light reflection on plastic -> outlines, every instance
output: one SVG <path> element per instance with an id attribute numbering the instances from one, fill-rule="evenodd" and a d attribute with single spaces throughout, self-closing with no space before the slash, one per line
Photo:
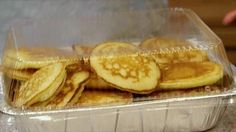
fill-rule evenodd
<path id="1" fill-rule="evenodd" d="M 8 117 L 7 122 L 10 123 L 14 122 L 14 119 L 13 118 L 9 118 Z"/>
<path id="2" fill-rule="evenodd" d="M 30 119 L 34 119 L 44 121 L 49 121 L 53 119 L 49 116 L 37 116 L 35 117 L 30 117 Z"/>
<path id="3" fill-rule="evenodd" d="M 0 73 L 0 82 L 1 80 L 0 87 L 0 94 L 4 94 L 3 93 L 3 84 L 2 80 L 3 82 L 2 73 Z M 0 59 L 0 61 L 1 61 L 1 60 Z M 1 96 L 2 95 L 0 95 L 0 96 Z"/>
<path id="4" fill-rule="evenodd" d="M 229 101 L 230 104 L 233 104 L 234 103 L 234 99 L 232 97 Z"/>

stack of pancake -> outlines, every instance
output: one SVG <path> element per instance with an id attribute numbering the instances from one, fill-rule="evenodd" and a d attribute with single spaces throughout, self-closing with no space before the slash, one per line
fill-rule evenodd
<path id="1" fill-rule="evenodd" d="M 75 107 L 122 104 L 127 104 L 135 101 L 149 98 L 162 99 L 177 97 L 181 97 L 202 95 L 220 93 L 221 89 L 217 84 L 223 77 L 223 69 L 221 65 L 209 60 L 206 52 L 196 48 L 192 48 L 191 43 L 186 41 L 166 38 L 160 38 L 156 37 L 143 41 L 139 46 L 128 43 L 120 42 L 108 42 L 88 47 L 80 45 L 74 45 L 73 48 L 77 53 L 76 56 L 72 50 L 45 48 L 20 48 L 16 50 L 10 49 L 5 52 L 3 62 L 5 75 L 16 82 L 20 82 L 20 85 L 14 85 L 12 104 L 16 107 L 24 107 L 56 108 Z"/>

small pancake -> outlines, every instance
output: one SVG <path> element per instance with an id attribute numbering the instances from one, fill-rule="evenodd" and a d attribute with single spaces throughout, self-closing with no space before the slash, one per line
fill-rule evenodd
<path id="1" fill-rule="evenodd" d="M 85 86 L 87 89 L 115 89 L 109 85 L 110 84 L 104 81 L 104 80 L 100 78 L 94 73 L 93 72 L 90 76 L 89 80 L 88 81 Z"/>
<path id="2" fill-rule="evenodd" d="M 145 50 L 156 49 L 158 50 L 168 48 L 175 47 L 188 46 L 190 43 L 188 41 L 177 39 L 172 38 L 158 37 L 152 37 L 154 38 L 150 38 L 143 41 L 139 46 L 141 48 Z"/>
<path id="3" fill-rule="evenodd" d="M 183 40 L 174 39 L 166 38 L 155 37 L 155 38 L 148 39 L 141 43 L 139 46 L 141 49 L 146 51 L 151 52 L 151 54 L 155 60 L 159 65 L 162 65 L 168 63 L 188 62 L 200 62 L 208 60 L 207 53 L 198 49 L 190 48 L 193 44 L 190 43 L 190 42 Z"/>
<path id="4" fill-rule="evenodd" d="M 75 103 L 79 101 L 77 100 L 79 100 L 81 96 L 83 91 L 84 91 L 85 85 L 87 82 L 86 80 L 83 84 L 82 82 L 81 85 L 80 84 L 79 89 L 78 87 L 75 93 L 70 101 L 67 105 L 68 106 L 73 106 L 75 104 L 77 104 Z"/>
<path id="5" fill-rule="evenodd" d="M 155 90 L 159 80 L 160 76 L 160 72 L 158 67 L 156 64 L 151 58 L 143 56 L 138 53 L 139 52 L 138 48 L 133 45 L 127 43 L 115 42 L 110 42 L 101 44 L 94 48 L 91 54 L 90 59 L 90 65 L 97 75 L 114 87 L 115 87 L 121 90 L 133 92 L 134 93 L 147 94 Z"/>
<path id="6" fill-rule="evenodd" d="M 50 87 L 40 93 L 34 97 L 28 102 L 24 105 L 28 107 L 28 106 L 32 106 L 31 105 L 36 103 L 39 102 L 45 101 L 49 99 L 63 86 L 65 82 L 66 75 L 63 71 L 60 76 L 64 77 L 61 80 L 61 77 L 59 77 L 53 81 L 56 81 L 54 82 L 49 86 Z"/>
<path id="7" fill-rule="evenodd" d="M 8 68 L 19 69 L 26 69 L 30 68 L 34 69 L 38 69 L 53 63 L 62 62 L 66 64 L 68 63 L 69 64 L 77 62 L 81 61 L 80 60 L 74 52 L 68 50 L 68 49 L 40 48 L 20 48 L 18 49 L 10 49 L 5 52 L 3 60 L 3 65 Z"/>
<path id="8" fill-rule="evenodd" d="M 191 88 L 208 85 L 211 85 L 215 83 L 223 77 L 223 71 L 222 67 L 218 64 L 211 62 L 206 62 L 208 61 L 204 62 L 188 62 L 176 63 L 172 63 L 161 69 L 161 78 L 159 86 L 162 89 L 184 89 Z"/>
<path id="9" fill-rule="evenodd" d="M 49 107 L 54 107 L 61 108 L 67 105 L 67 104 L 76 93 L 75 93 L 79 87 L 80 91 L 80 93 L 84 90 L 82 89 L 81 89 L 81 85 L 87 80 L 89 76 L 89 72 L 83 71 L 80 72 L 74 73 L 72 76 L 68 77 L 65 84 L 59 93 L 55 96 L 53 98 L 46 106 Z"/>
<path id="10" fill-rule="evenodd" d="M 111 105 L 115 105 L 120 104 L 118 105 L 124 104 L 128 104 L 132 102 L 133 98 L 132 94 L 128 92 L 122 92 L 117 90 L 115 91 L 107 90 L 109 91 L 101 90 L 84 90 L 82 94 L 77 103 L 78 106 L 98 106 Z"/>
<path id="11" fill-rule="evenodd" d="M 9 93 L 9 97 L 11 98 L 12 102 L 11 102 L 14 107 L 14 103 L 16 99 L 16 95 L 19 93 L 19 89 L 22 84 L 23 86 L 24 81 L 13 80 L 9 80 L 11 81 Z"/>
<path id="12" fill-rule="evenodd" d="M 149 95 L 141 97 L 138 97 L 133 100 L 137 101 L 141 101 L 149 99 L 150 100 L 156 100 L 156 99 L 160 100 L 173 98 L 188 97 L 200 96 L 209 95 L 219 94 L 223 91 L 222 90 L 220 87 L 216 86 L 202 86 L 204 87 L 199 87 L 191 89 L 184 89 L 168 90 L 158 91 L 154 92 Z"/>
<path id="13" fill-rule="evenodd" d="M 42 102 L 38 102 L 31 105 L 30 104 L 30 108 L 35 108 L 36 107 L 41 108 L 46 107 L 47 104 L 52 100 L 53 100 L 56 95 L 59 94 L 59 93 L 64 87 L 66 80 L 67 76 L 66 76 L 63 81 L 60 85 L 56 91 L 51 97 L 46 100 Z"/>
<path id="14" fill-rule="evenodd" d="M 20 87 L 19 92 L 16 96 L 15 106 L 17 107 L 21 107 L 27 103 L 27 107 L 28 106 L 37 102 L 41 102 L 46 100 L 50 98 L 56 91 L 62 82 L 66 75 L 65 68 L 64 64 L 60 63 L 55 63 L 50 65 L 49 65 L 42 68 L 34 73 L 32 77 L 22 85 Z"/>
<path id="15" fill-rule="evenodd" d="M 20 70 L 8 68 L 4 68 L 4 70 L 3 70 L 6 75 L 10 78 L 22 81 L 25 81 L 31 78 L 31 76 L 38 70 L 36 69 L 26 69 Z"/>

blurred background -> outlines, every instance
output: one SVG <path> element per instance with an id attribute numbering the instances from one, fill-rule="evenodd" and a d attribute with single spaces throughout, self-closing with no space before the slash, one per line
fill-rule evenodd
<path id="1" fill-rule="evenodd" d="M 233 22 L 227 25 L 224 25 L 223 22 L 222 22 L 226 14 L 234 10 L 236 10 L 236 0 L 169 0 L 169 7 L 180 7 L 192 9 L 193 11 L 197 13 L 197 14 L 222 40 L 225 46 L 229 60 L 234 64 L 236 64 L 236 22 Z"/>
<path id="2" fill-rule="evenodd" d="M 23 20 L 32 19 L 38 19 L 46 17 L 57 16 L 61 17 L 64 16 L 74 18 L 72 17 L 79 14 L 83 14 L 87 15 L 97 13 L 102 13 L 108 11 L 141 10 L 153 8 L 157 9 L 160 8 L 167 8 L 167 0 L 0 0 L 0 53 L 2 53 L 5 42 L 6 36 L 10 26 Z"/>

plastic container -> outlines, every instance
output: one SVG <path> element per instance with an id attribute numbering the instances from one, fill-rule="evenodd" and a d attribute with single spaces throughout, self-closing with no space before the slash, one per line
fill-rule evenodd
<path id="1" fill-rule="evenodd" d="M 191 11 L 186 9 L 175 8 L 173 9 L 132 10 L 125 11 L 107 12 L 92 14 L 78 14 L 73 17 L 53 17 L 22 22 L 12 26 L 8 38 L 4 55 L 10 49 L 16 49 L 16 56 L 18 48 L 25 47 L 41 48 L 40 47 L 67 49 L 65 50 L 74 54 L 72 50 L 68 50 L 75 44 L 79 43 L 85 46 L 90 46 L 108 41 L 119 41 L 137 44 L 142 41 L 152 37 L 161 37 L 185 40 L 191 43 L 191 45 L 179 46 L 170 46 L 159 51 L 155 49 L 146 50 L 142 50 L 142 53 L 153 52 L 162 52 L 179 51 L 196 49 L 207 53 L 209 60 L 215 62 L 223 68 L 224 77 L 217 84 L 223 88 L 220 92 L 190 96 L 188 94 L 160 99 L 144 97 L 139 95 L 134 97 L 134 102 L 124 105 L 101 106 L 91 107 L 78 107 L 46 110 L 44 109 L 24 109 L 16 108 L 11 105 L 11 94 L 10 84 L 4 73 L 1 79 L 4 90 L 4 98 L 0 98 L 0 106 L 2 112 L 10 115 L 15 115 L 17 127 L 20 131 L 35 131 L 39 132 L 48 131 L 68 132 L 79 131 L 203 131 L 212 128 L 222 116 L 231 98 L 235 95 L 234 83 L 231 68 L 229 63 L 221 40 L 200 20 L 198 16 Z M 54 56 L 51 58 L 69 57 L 62 53 L 62 56 Z M 81 56 L 76 59 L 80 60 Z"/>

